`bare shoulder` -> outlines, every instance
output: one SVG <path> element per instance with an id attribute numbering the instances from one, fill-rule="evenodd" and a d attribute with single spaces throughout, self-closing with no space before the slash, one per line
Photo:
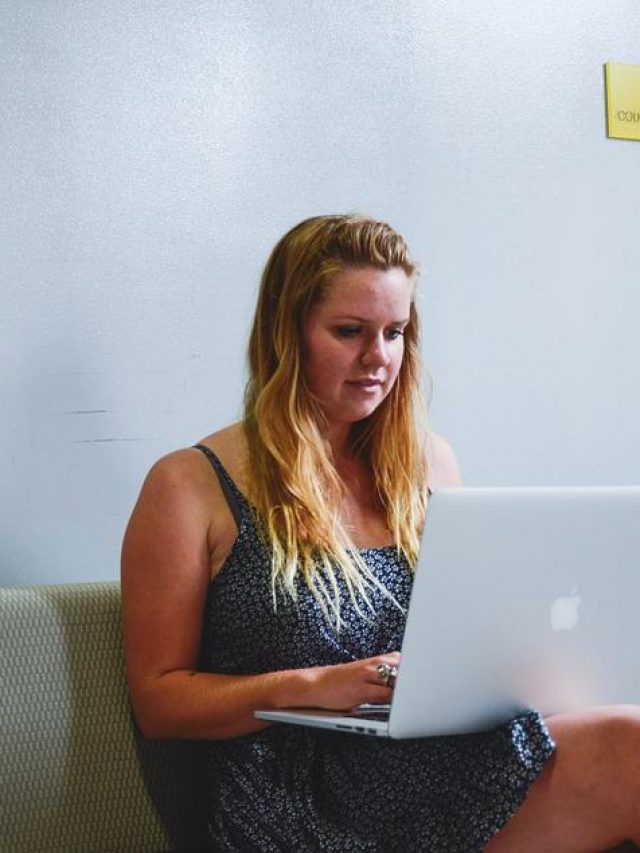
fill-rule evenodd
<path id="1" fill-rule="evenodd" d="M 245 433 L 241 422 L 237 422 L 202 439 L 199 443 L 211 449 L 216 455 L 234 482 L 245 495 L 249 494 L 250 479 L 248 475 L 249 465 L 249 453 Z"/>
<path id="2" fill-rule="evenodd" d="M 211 510 L 208 498 L 211 488 L 207 483 L 207 472 L 200 459 L 197 451 L 185 448 L 166 455 L 153 464 L 143 483 L 126 531 L 123 549 L 124 556 L 134 551 L 166 546 L 167 539 L 178 535 L 182 536 L 206 533 Z"/>
<path id="3" fill-rule="evenodd" d="M 187 447 L 169 453 L 153 464 L 145 479 L 131 517 L 125 542 L 130 539 L 134 531 L 149 530 L 161 541 L 175 528 L 185 538 L 190 534 L 207 537 L 211 546 L 215 541 L 219 526 L 226 530 L 228 509 L 217 478 L 204 454 L 193 447 Z M 220 457 L 232 476 L 237 464 L 238 454 L 233 451 L 233 434 L 238 435 L 238 429 L 235 425 L 209 436 L 201 442 L 212 449 Z"/>
<path id="4" fill-rule="evenodd" d="M 196 495 L 202 485 L 209 493 L 211 486 L 211 466 L 204 458 L 202 452 L 193 446 L 179 449 L 169 453 L 153 464 L 145 480 L 143 490 L 167 492 L 187 498 L 189 494 Z M 232 477 L 234 472 L 241 468 L 247 455 L 245 448 L 246 444 L 241 424 L 237 423 L 224 428 L 200 440 L 196 443 L 207 447 L 217 455 Z"/>
<path id="5" fill-rule="evenodd" d="M 130 518 L 124 538 L 122 552 L 122 577 L 127 589 L 152 586 L 157 591 L 164 583 L 169 590 L 178 582 L 184 589 L 192 582 L 201 586 L 211 578 L 213 564 L 219 563 L 236 536 L 236 525 L 211 464 L 201 451 L 193 447 L 187 447 L 170 453 L 158 460 L 149 470 Z M 235 464 L 231 429 L 215 433 L 201 442 L 215 451 L 232 470 Z"/>
<path id="6" fill-rule="evenodd" d="M 184 448 L 172 452 L 155 462 L 147 474 L 142 487 L 140 499 L 165 504 L 188 503 L 193 510 L 193 504 L 199 502 L 203 494 L 210 492 L 210 475 L 206 467 L 202 462 L 202 453 L 192 448 Z"/>
<path id="7" fill-rule="evenodd" d="M 433 489 L 443 487 L 449 487 L 462 486 L 462 478 L 459 464 L 455 453 L 449 441 L 437 433 L 430 432 L 428 437 L 427 450 L 429 487 Z"/>
<path id="8" fill-rule="evenodd" d="M 246 447 L 246 442 L 242 422 L 236 422 L 213 433 L 204 438 L 198 443 L 209 447 L 218 454 L 235 456 Z"/>

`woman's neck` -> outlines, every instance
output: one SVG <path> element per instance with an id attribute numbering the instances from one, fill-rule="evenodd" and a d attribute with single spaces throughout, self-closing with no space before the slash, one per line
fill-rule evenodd
<path id="1" fill-rule="evenodd" d="M 353 454 L 350 446 L 351 424 L 337 424 L 335 425 L 327 426 L 323 433 L 324 438 L 332 450 L 334 464 L 338 467 L 339 461 L 353 458 Z"/>

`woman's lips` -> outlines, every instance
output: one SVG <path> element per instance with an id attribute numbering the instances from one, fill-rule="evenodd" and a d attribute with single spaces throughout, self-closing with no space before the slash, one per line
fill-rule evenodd
<path id="1" fill-rule="evenodd" d="M 364 390 L 374 390 L 382 386 L 382 380 L 366 379 L 360 380 L 350 380 L 347 384 L 353 385 Z"/>

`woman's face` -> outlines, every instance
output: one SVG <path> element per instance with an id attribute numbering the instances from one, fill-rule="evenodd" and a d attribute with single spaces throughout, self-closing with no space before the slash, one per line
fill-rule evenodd
<path id="1" fill-rule="evenodd" d="M 324 298 L 313 306 L 304 325 L 303 348 L 303 365 L 308 386 L 318 400 L 331 428 L 342 426 L 348 427 L 372 414 L 389 393 L 397 377 L 402 361 L 404 349 L 403 332 L 409 321 L 413 284 L 401 268 L 394 268 L 384 271 L 368 267 L 341 271 L 331 282 Z"/>

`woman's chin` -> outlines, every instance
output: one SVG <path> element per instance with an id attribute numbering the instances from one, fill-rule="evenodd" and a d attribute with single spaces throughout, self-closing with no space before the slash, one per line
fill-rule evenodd
<path id="1" fill-rule="evenodd" d="M 382 401 L 381 399 L 380 401 L 371 402 L 365 405 L 354 406 L 350 407 L 343 412 L 343 420 L 347 421 L 354 424 L 364 420 L 371 416 L 377 409 Z"/>

